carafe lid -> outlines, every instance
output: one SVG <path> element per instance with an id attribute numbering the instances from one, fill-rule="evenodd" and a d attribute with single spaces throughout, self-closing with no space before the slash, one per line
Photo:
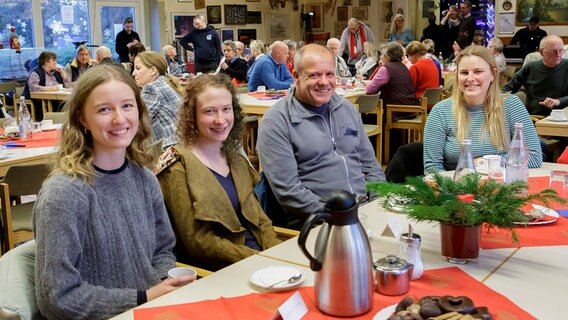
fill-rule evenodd
<path id="1" fill-rule="evenodd" d="M 357 214 L 358 204 L 356 195 L 344 190 L 339 190 L 331 193 L 329 197 L 325 201 L 325 205 L 324 209 L 329 215 L 327 222 L 332 225 L 342 226 L 355 224 L 359 222 Z"/>

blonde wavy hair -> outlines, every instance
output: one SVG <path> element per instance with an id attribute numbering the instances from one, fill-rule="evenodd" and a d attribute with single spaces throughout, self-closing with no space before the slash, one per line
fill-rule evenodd
<path id="1" fill-rule="evenodd" d="M 135 59 L 138 59 L 140 63 L 141 63 L 148 68 L 154 67 L 159 75 L 164 76 L 168 85 L 178 92 L 182 97 L 184 94 L 184 89 L 175 78 L 167 73 L 167 62 L 164 56 L 158 52 L 150 51 L 146 51 L 137 55 Z"/>
<path id="2" fill-rule="evenodd" d="M 486 131 L 488 128 L 491 142 L 497 149 L 506 150 L 509 142 L 506 138 L 508 135 L 504 123 L 504 115 L 503 108 L 504 98 L 501 94 L 498 82 L 499 74 L 497 64 L 490 50 L 482 46 L 472 45 L 463 50 L 458 56 L 456 60 L 458 70 L 456 73 L 456 83 L 458 83 L 459 65 L 464 57 L 473 56 L 479 57 L 488 63 L 494 76 L 494 79 L 489 86 L 483 105 L 485 112 L 485 116 L 482 129 L 482 135 L 481 140 L 486 142 Z M 469 138 L 470 120 L 463 92 L 462 92 L 456 84 L 453 91 L 453 98 L 452 112 L 456 122 L 457 134 L 457 138 L 460 143 L 465 139 Z"/>
<path id="3" fill-rule="evenodd" d="M 201 75 L 195 78 L 187 85 L 185 98 L 180 108 L 177 128 L 177 132 L 180 142 L 187 146 L 189 146 L 197 141 L 199 134 L 197 124 L 197 117 L 198 101 L 200 94 L 210 87 L 226 89 L 231 93 L 234 117 L 233 126 L 227 138 L 223 143 L 221 150 L 224 155 L 230 160 L 238 155 L 238 151 L 241 146 L 242 133 L 244 124 L 243 123 L 244 116 L 241 107 L 237 98 L 236 90 L 228 76 L 223 74 L 217 74 L 215 75 Z"/>
<path id="4" fill-rule="evenodd" d="M 396 20 L 402 18 L 404 21 L 405 19 L 403 15 L 399 13 L 400 14 L 396 14 L 392 19 L 390 29 L 390 34 L 393 35 L 397 35 L 404 31 L 404 24 L 400 31 L 399 29 L 398 31 L 396 24 Z"/>
<path id="5" fill-rule="evenodd" d="M 125 83 L 133 90 L 139 114 L 139 125 L 138 130 L 131 143 L 127 148 L 126 157 L 138 166 L 150 168 L 153 164 L 153 157 L 150 149 L 151 139 L 151 129 L 147 109 L 140 95 L 140 91 L 132 76 L 125 71 L 121 66 L 105 65 L 99 65 L 88 69 L 79 79 L 74 86 L 74 92 L 65 105 L 66 113 L 66 121 L 63 127 L 59 151 L 50 175 L 61 174 L 66 174 L 76 178 L 83 178 L 90 184 L 96 174 L 93 165 L 94 152 L 93 145 L 93 139 L 91 133 L 79 121 L 84 115 L 84 106 L 92 91 L 99 86 L 114 80 Z"/>

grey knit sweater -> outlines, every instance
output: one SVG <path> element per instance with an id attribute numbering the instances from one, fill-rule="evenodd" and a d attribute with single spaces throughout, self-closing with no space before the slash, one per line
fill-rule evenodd
<path id="1" fill-rule="evenodd" d="M 172 252 L 175 240 L 163 201 L 162 193 L 156 179 L 149 170 L 141 168 L 127 161 L 123 167 L 112 172 L 98 173 L 91 186 L 81 179 L 73 179 L 66 175 L 55 175 L 47 180 L 38 196 L 34 211 L 34 226 L 37 245 L 36 264 L 36 294 L 38 306 L 42 314 L 49 319 L 102 319 L 110 317 L 137 306 L 137 291 L 146 290 L 167 276 L 167 271 L 175 265 L 175 258 Z"/>

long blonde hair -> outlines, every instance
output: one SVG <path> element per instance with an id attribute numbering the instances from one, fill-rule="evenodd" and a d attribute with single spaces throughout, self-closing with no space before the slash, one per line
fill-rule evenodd
<path id="1" fill-rule="evenodd" d="M 509 142 L 504 123 L 504 116 L 503 107 L 504 99 L 501 93 L 498 82 L 499 74 L 496 62 L 491 52 L 485 47 L 474 45 L 469 46 L 459 54 L 456 61 L 459 71 L 459 65 L 463 58 L 469 56 L 475 56 L 479 57 L 488 63 L 494 76 L 494 79 L 489 86 L 483 105 L 485 112 L 485 116 L 482 129 L 482 141 L 487 140 L 486 131 L 488 128 L 491 142 L 497 149 L 506 150 Z M 469 138 L 470 120 L 463 93 L 456 84 L 453 91 L 453 98 L 452 112 L 456 122 L 457 134 L 457 138 L 460 143 L 465 139 Z M 458 83 L 458 71 L 456 71 L 456 83 Z"/>
<path id="2" fill-rule="evenodd" d="M 392 18 L 390 30 L 390 34 L 393 35 L 397 35 L 404 31 L 404 24 L 401 31 L 397 30 L 396 21 L 397 19 L 402 18 L 404 21 L 404 17 L 401 13 L 397 14 Z"/>
<path id="3" fill-rule="evenodd" d="M 139 125 L 137 133 L 131 143 L 127 148 L 126 157 L 131 161 L 139 166 L 150 167 L 153 163 L 153 156 L 150 150 L 151 138 L 151 130 L 149 118 L 146 106 L 140 96 L 140 91 L 132 76 L 126 72 L 122 66 L 104 65 L 98 65 L 87 70 L 77 81 L 72 95 L 65 105 L 66 113 L 66 122 L 62 133 L 59 151 L 52 170 L 51 175 L 62 173 L 77 178 L 83 178 L 90 184 L 95 174 L 93 166 L 94 153 L 92 136 L 80 122 L 84 109 L 85 102 L 96 87 L 114 80 L 125 83 L 133 90 L 139 114 Z"/>

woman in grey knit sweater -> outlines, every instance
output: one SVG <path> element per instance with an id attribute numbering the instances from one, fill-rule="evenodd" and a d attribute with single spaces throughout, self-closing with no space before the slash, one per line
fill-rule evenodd
<path id="1" fill-rule="evenodd" d="M 49 319 L 106 319 L 173 290 L 193 280 L 189 278 L 166 279 L 168 270 L 176 265 L 172 250 L 175 240 L 167 215 L 159 185 L 152 173 L 146 168 L 152 161 L 149 146 L 151 135 L 146 107 L 140 97 L 139 89 L 131 76 L 120 69 L 109 65 L 102 65 L 90 69 L 82 75 L 68 104 L 67 128 L 63 131 L 59 153 L 53 171 L 40 192 L 34 210 L 34 226 L 37 245 L 35 281 L 38 307 L 42 314 Z"/>

